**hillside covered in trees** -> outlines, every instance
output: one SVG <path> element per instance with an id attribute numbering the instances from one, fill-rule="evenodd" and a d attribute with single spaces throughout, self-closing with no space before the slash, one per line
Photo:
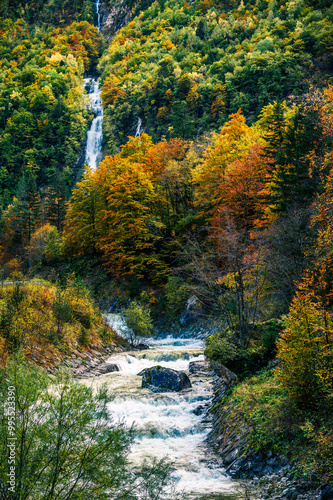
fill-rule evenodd
<path id="1" fill-rule="evenodd" d="M 44 1 L 6 2 L 0 2 L 1 81 L 0 86 L 0 199 L 1 211 L 0 262 L 3 279 L 15 280 L 47 275 L 55 284 L 47 310 L 52 332 L 56 332 L 56 294 L 66 296 L 65 277 L 73 271 L 89 286 L 93 284 L 96 297 L 103 292 L 112 303 L 123 304 L 133 299 L 149 308 L 156 324 L 176 324 L 189 296 L 197 298 L 202 323 L 219 322 L 219 332 L 206 340 L 206 355 L 237 373 L 241 382 L 229 397 L 244 413 L 253 430 L 252 446 L 265 454 L 270 449 L 299 461 L 301 471 L 315 470 L 327 483 L 333 479 L 333 208 L 333 8 L 329 0 L 208 0 L 189 2 L 179 0 L 128 4 L 133 13 L 130 22 L 108 40 L 95 28 L 93 3 L 88 0 L 68 2 Z M 104 159 L 96 170 L 81 167 L 86 133 L 93 115 L 88 105 L 82 77 L 98 72 L 104 109 Z M 9 357 L 20 347 L 28 351 L 25 335 L 13 337 L 9 330 L 16 321 L 13 290 L 0 298 L 0 347 Z M 84 326 L 74 309 L 65 329 L 79 343 Z M 103 326 L 92 306 L 91 337 Z M 48 343 L 54 344 L 60 339 L 42 331 Z M 104 276 L 94 283 L 93 274 Z"/>
<path id="2" fill-rule="evenodd" d="M 292 96 L 296 99 L 313 85 L 322 85 L 324 80 L 330 77 L 332 68 L 331 56 L 333 20 L 331 2 L 277 1 L 201 1 L 189 3 L 175 0 L 168 2 L 155 2 L 147 9 L 136 17 L 115 36 L 99 65 L 103 80 L 103 100 L 106 111 L 105 127 L 107 150 L 113 153 L 128 135 L 133 135 L 138 116 L 142 120 L 144 130 L 156 140 L 174 137 L 192 139 L 201 136 L 211 130 L 217 131 L 225 122 L 229 114 L 237 112 L 241 108 L 249 123 L 253 123 L 267 104 Z"/>

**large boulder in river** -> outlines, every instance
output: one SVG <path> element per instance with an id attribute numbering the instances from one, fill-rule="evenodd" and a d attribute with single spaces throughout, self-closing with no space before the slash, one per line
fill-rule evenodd
<path id="1" fill-rule="evenodd" d="M 178 392 L 184 389 L 192 388 L 190 380 L 186 374 L 186 373 L 163 367 L 159 366 L 155 366 L 153 367 L 144 369 L 137 375 L 142 377 L 142 388 L 146 388 L 150 389 L 153 393 L 162 392 Z"/>

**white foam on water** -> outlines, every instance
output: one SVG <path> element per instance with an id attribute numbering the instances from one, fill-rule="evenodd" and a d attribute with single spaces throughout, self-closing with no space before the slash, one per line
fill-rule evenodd
<path id="1" fill-rule="evenodd" d="M 176 339 L 170 337 L 166 339 L 149 340 L 150 350 L 115 354 L 107 360 L 120 366 L 120 371 L 100 376 L 84 383 L 96 385 L 106 384 L 114 396 L 114 400 L 108 405 L 115 421 L 122 421 L 129 426 L 134 425 L 137 431 L 137 436 L 131 450 L 130 459 L 135 465 L 142 463 L 145 458 L 154 457 L 160 459 L 167 456 L 175 468 L 174 476 L 177 481 L 177 488 L 188 493 L 191 499 L 239 499 L 238 486 L 225 472 L 220 466 L 214 455 L 204 444 L 211 427 L 211 422 L 202 415 L 196 415 L 192 412 L 200 405 L 207 405 L 211 402 L 213 391 L 210 374 L 199 376 L 189 375 L 192 380 L 192 388 L 178 393 L 153 393 L 145 388 L 141 388 L 142 379 L 137 374 L 143 369 L 158 365 L 187 372 L 191 361 L 204 359 L 203 352 L 203 342 L 198 339 Z M 121 324 L 121 317 L 117 315 L 108 315 L 108 320 L 112 316 L 113 324 Z"/>

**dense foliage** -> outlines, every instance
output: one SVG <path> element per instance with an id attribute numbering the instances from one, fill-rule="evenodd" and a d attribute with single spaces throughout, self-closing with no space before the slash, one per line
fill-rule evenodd
<path id="1" fill-rule="evenodd" d="M 42 24 L 48 24 L 54 26 L 60 26 L 64 24 L 69 24 L 74 21 L 87 21 L 92 23 L 94 19 L 94 13 L 93 0 L 5 0 L 1 0 L 0 5 L 0 17 L 9 18 L 21 18 L 30 23 L 41 25 Z"/>
<path id="2" fill-rule="evenodd" d="M 165 315 L 171 320 L 182 312 L 191 295 L 201 318 L 211 317 L 222 325 L 219 332 L 207 339 L 206 355 L 247 378 L 278 356 L 277 369 L 246 381 L 235 390 L 232 402 L 239 404 L 253 430 L 252 446 L 311 458 L 307 461 L 330 480 L 332 457 L 332 422 L 323 423 L 319 416 L 332 414 L 333 345 L 332 328 L 333 225 L 333 100 L 332 71 L 333 9 L 330 1 L 298 0 L 206 0 L 189 3 L 178 0 L 130 2 L 107 1 L 108 8 L 120 7 L 120 15 L 132 16 L 132 20 L 118 32 L 101 58 L 103 38 L 91 24 L 91 1 L 0 2 L 0 47 L 2 58 L 0 69 L 0 181 L 1 229 L 0 252 L 2 276 L 15 282 L 0 289 L 0 347 L 5 354 L 21 348 L 33 358 L 45 345 L 66 350 L 110 337 L 89 297 L 72 280 L 65 285 L 20 284 L 22 269 L 33 274 L 54 263 L 67 270 L 69 262 L 103 261 L 108 276 L 134 301 L 124 310 L 133 336 L 151 333 L 152 318 Z M 87 169 L 80 176 L 80 153 L 91 115 L 85 102 L 82 75 L 93 70 L 99 59 L 104 109 L 104 159 L 96 170 Z M 296 451 L 288 445 L 295 439 Z"/>
<path id="3" fill-rule="evenodd" d="M 308 408 L 301 408 L 294 405 L 294 401 L 289 398 L 287 392 L 271 369 L 251 378 L 235 387 L 232 393 L 223 400 L 224 409 L 229 408 L 230 413 L 234 415 L 242 414 L 242 419 L 249 429 L 249 445 L 256 451 L 264 454 L 270 451 L 277 455 L 286 456 L 297 463 L 298 476 L 316 473 L 321 481 L 331 481 L 333 472 L 333 462 L 332 403 L 330 399 L 324 398 L 319 405 Z M 265 484 L 265 477 L 258 481 L 259 487 Z"/>
<path id="4" fill-rule="evenodd" d="M 139 138 L 131 138 L 118 155 L 106 158 L 96 171 L 87 170 L 83 179 L 76 187 L 66 215 L 65 244 L 67 251 L 79 254 L 101 251 L 110 272 L 119 276 L 127 273 L 156 280 L 164 276 L 175 249 L 174 234 L 184 234 L 187 219 L 191 220 L 192 208 L 191 204 L 192 192 L 190 182 L 189 165 L 191 161 L 191 151 L 187 152 L 182 140 L 153 144 L 150 138 L 145 134 Z"/>
<path id="5" fill-rule="evenodd" d="M 143 128 L 155 141 L 165 137 L 193 138 L 212 130 L 217 130 L 226 120 L 227 116 L 241 108 L 251 123 L 268 103 L 292 95 L 297 98 L 309 85 L 309 81 L 317 82 L 331 76 L 332 64 L 330 49 L 332 43 L 333 21 L 330 2 L 314 3 L 303 1 L 255 1 L 235 2 L 203 1 L 190 3 L 179 1 L 155 2 L 136 17 L 115 36 L 99 65 L 103 75 L 103 101 L 105 108 L 105 144 L 108 152 L 114 153 L 117 147 L 125 141 L 128 135 L 134 135 L 139 117 Z"/>
<path id="6" fill-rule="evenodd" d="M 23 20 L 12 21 L 2 19 L 0 48 L 1 52 L 1 81 L 0 94 L 1 108 L 0 131 L 1 135 L 0 146 L 1 169 L 0 174 L 0 205 L 5 209 L 17 190 L 18 183 L 34 183 L 37 197 L 37 188 L 52 186 L 59 189 L 60 184 L 66 186 L 71 185 L 79 152 L 87 130 L 88 121 L 91 116 L 83 99 L 82 74 L 96 63 L 101 46 L 101 37 L 95 28 L 86 22 L 74 23 L 63 29 L 30 28 Z"/>

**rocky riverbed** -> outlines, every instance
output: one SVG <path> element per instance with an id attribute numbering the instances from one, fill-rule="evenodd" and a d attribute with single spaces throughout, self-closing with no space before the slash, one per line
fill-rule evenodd
<path id="1" fill-rule="evenodd" d="M 119 346 L 109 347 L 94 345 L 84 352 L 75 351 L 69 356 L 60 359 L 54 360 L 56 362 L 46 370 L 52 375 L 60 368 L 68 368 L 72 373 L 74 378 L 88 378 L 120 370 L 115 364 L 107 363 L 107 361 L 112 353 L 123 352 L 123 348 Z"/>

